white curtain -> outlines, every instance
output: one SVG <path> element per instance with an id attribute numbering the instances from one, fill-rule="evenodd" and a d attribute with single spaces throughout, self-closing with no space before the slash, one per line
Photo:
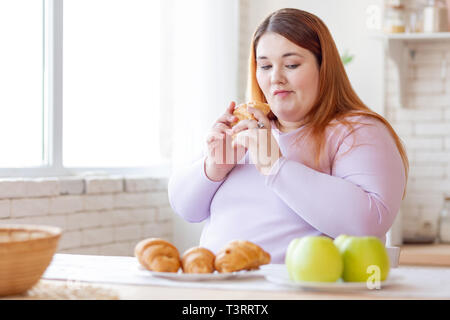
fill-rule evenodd
<path id="1" fill-rule="evenodd" d="M 197 156 L 201 155 L 205 147 L 205 137 L 212 124 L 225 110 L 231 101 L 236 101 L 237 96 L 238 50 L 238 0 L 163 0 L 163 15 L 164 19 L 162 53 L 166 60 L 163 62 L 161 79 L 164 90 L 162 97 L 162 112 L 163 118 L 161 132 L 164 143 L 162 148 L 170 157 L 172 164 L 172 171 L 187 164 Z M 198 244 L 203 224 L 189 224 L 176 215 L 174 221 L 174 243 L 181 252 Z"/>
<path id="2" fill-rule="evenodd" d="M 163 0 L 164 14 L 166 18 L 166 28 L 163 28 L 163 55 L 165 59 L 162 71 L 162 80 L 164 88 L 162 110 L 165 115 L 165 126 L 162 130 L 162 134 L 170 138 L 166 144 L 166 149 L 170 154 L 172 163 L 175 168 L 188 162 L 202 152 L 207 131 L 215 120 L 237 96 L 238 46 L 238 0 Z"/>

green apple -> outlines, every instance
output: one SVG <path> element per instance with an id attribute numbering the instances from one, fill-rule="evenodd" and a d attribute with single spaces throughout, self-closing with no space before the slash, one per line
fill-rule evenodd
<path id="1" fill-rule="evenodd" d="M 343 269 L 343 263 L 342 258 L 338 249 L 330 238 L 322 236 L 305 236 L 307 237 L 293 239 L 290 243 L 287 249 L 285 261 L 290 279 L 297 282 L 304 281 L 327 282 L 335 282 L 341 277 Z"/>
<path id="2" fill-rule="evenodd" d="M 348 235 L 342 234 L 333 240 L 334 243 L 338 249 L 342 249 L 341 248 L 346 240 L 350 238 L 350 236 Z"/>
<path id="3" fill-rule="evenodd" d="M 386 280 L 390 270 L 390 261 L 385 247 L 377 237 L 370 236 L 364 237 L 355 237 L 351 236 L 340 243 L 339 249 L 343 258 L 344 268 L 342 277 L 345 282 L 365 282 L 372 276 L 378 276 L 380 281 Z"/>

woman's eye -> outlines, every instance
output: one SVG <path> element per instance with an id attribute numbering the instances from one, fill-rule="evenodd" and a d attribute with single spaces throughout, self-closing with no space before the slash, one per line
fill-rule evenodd
<path id="1" fill-rule="evenodd" d="M 292 65 L 287 65 L 285 66 L 289 69 L 294 69 L 298 67 L 299 65 L 300 64 L 296 64 Z"/>
<path id="2" fill-rule="evenodd" d="M 267 65 L 259 67 L 264 70 L 267 70 L 271 68 L 271 66 L 270 65 Z"/>

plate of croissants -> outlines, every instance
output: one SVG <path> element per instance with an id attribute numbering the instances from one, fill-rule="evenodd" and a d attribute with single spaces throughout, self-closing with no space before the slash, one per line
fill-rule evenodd
<path id="1" fill-rule="evenodd" d="M 138 271 L 139 275 L 147 276 L 151 276 L 181 281 L 194 281 L 217 280 L 255 276 L 259 276 L 259 266 L 269 264 L 271 259 L 270 254 L 254 243 L 244 240 L 233 240 L 227 244 L 215 254 L 210 250 L 206 248 L 198 246 L 190 248 L 180 255 L 178 250 L 171 242 L 158 238 L 150 238 L 140 241 L 135 248 L 135 255 L 139 263 Z"/>

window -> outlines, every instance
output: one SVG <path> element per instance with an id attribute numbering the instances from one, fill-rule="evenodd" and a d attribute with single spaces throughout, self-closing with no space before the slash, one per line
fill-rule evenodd
<path id="1" fill-rule="evenodd" d="M 64 0 L 63 48 L 63 165 L 70 167 L 103 167 L 145 166 L 160 163 L 159 133 L 160 51 L 160 14 L 159 1 L 137 0 Z"/>
<path id="2" fill-rule="evenodd" d="M 110 168 L 112 172 L 152 173 L 167 169 L 160 151 L 160 32 L 160 0 L 1 0 L 0 5 L 0 38 L 3 48 L 0 53 L 0 146 L 2 153 L 0 160 L 0 176 L 68 174 L 79 171 Z"/>
<path id="3" fill-rule="evenodd" d="M 43 7 L 41 1 L 31 0 L 1 0 L 0 5 L 0 41 L 1 45 L 0 56 L 0 148 L 1 152 L 0 161 L 0 167 L 28 167 L 39 166 L 43 164 L 43 110 L 42 106 L 43 94 Z"/>

